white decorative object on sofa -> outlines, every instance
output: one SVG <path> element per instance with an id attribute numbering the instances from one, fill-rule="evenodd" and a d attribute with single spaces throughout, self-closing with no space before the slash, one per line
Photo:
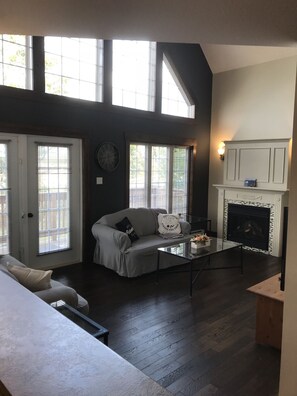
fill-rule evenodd
<path id="1" fill-rule="evenodd" d="M 158 216 L 158 225 L 159 223 L 158 232 L 161 234 L 174 234 L 176 235 L 181 233 L 181 229 L 179 216 L 174 214 L 165 214 L 159 213 Z"/>
<path id="2" fill-rule="evenodd" d="M 135 277 L 155 271 L 157 266 L 158 248 L 163 246 L 167 246 L 177 242 L 175 238 L 175 234 L 168 238 L 164 239 L 158 232 L 159 225 L 158 220 L 159 213 L 166 214 L 166 210 L 162 209 L 136 208 L 128 208 L 102 217 L 92 226 L 92 232 L 96 241 L 96 245 L 94 253 L 94 262 L 113 270 L 122 276 L 129 277 Z M 126 217 L 128 218 L 139 239 L 132 243 L 127 234 L 118 230 L 116 224 L 122 221 Z M 189 223 L 185 221 L 179 221 L 182 235 L 178 242 L 185 242 L 190 240 L 190 233 L 191 227 Z M 180 264 L 180 261 L 168 255 L 163 255 L 159 268 L 166 268 L 175 265 Z"/>

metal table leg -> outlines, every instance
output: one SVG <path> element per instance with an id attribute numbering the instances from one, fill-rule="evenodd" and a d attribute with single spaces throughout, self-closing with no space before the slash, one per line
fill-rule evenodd
<path id="1" fill-rule="evenodd" d="M 157 254 L 157 263 L 156 278 L 156 282 L 158 285 L 159 281 L 159 275 L 160 259 L 160 252 L 158 249 Z"/>
<path id="2" fill-rule="evenodd" d="M 192 298 L 193 280 L 192 281 L 193 274 L 193 262 L 191 259 L 190 264 L 190 298 Z"/>
<path id="3" fill-rule="evenodd" d="M 241 244 L 240 249 L 240 262 L 241 274 L 243 274 L 243 247 Z"/>

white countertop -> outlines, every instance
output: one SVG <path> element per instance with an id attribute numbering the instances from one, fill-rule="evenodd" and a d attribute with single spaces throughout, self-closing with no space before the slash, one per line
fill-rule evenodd
<path id="1" fill-rule="evenodd" d="M 71 395 L 88 396 L 155 395 L 166 396 L 170 393 L 103 344 L 87 333 L 40 299 L 5 274 L 0 272 L 0 377 L 2 381 L 13 396 L 35 396 L 42 395 L 46 396 Z"/>

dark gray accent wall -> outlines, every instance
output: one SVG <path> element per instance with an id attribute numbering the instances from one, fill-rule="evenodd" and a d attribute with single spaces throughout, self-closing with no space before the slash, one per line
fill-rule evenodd
<path id="1" fill-rule="evenodd" d="M 85 259 L 91 259 L 94 242 L 91 232 L 91 225 L 103 215 L 125 208 L 127 204 L 127 191 L 126 142 L 127 136 L 139 136 L 149 140 L 171 144 L 191 141 L 195 142 L 195 154 L 193 164 L 192 213 L 201 216 L 207 216 L 208 182 L 209 152 L 211 109 L 212 74 L 199 45 L 183 44 L 172 44 L 158 43 L 158 75 L 160 79 L 161 55 L 164 50 L 169 54 L 195 103 L 197 116 L 195 120 L 191 120 L 175 117 L 160 114 L 160 99 L 155 113 L 141 111 L 114 106 L 110 104 L 111 93 L 111 85 L 110 74 L 106 71 L 105 86 L 105 103 L 96 103 L 44 94 L 38 90 L 31 92 L 0 86 L 0 127 L 2 132 L 16 132 L 21 133 L 79 137 L 83 139 L 84 143 L 83 165 L 85 174 L 84 195 L 85 204 L 84 217 L 85 236 L 84 241 Z M 120 165 L 113 173 L 107 173 L 100 169 L 95 160 L 96 147 L 104 141 L 114 142 L 118 146 L 120 153 Z M 111 43 L 106 41 L 105 50 L 105 65 L 111 64 Z M 103 176 L 103 185 L 96 185 L 96 176 Z M 41 65 L 34 73 L 44 73 Z M 38 48 L 42 47 L 39 42 Z"/>

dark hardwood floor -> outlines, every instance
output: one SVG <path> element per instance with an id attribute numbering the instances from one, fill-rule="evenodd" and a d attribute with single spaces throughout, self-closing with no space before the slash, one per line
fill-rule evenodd
<path id="1" fill-rule="evenodd" d="M 90 302 L 90 317 L 110 330 L 109 343 L 110 348 L 176 395 L 273 396 L 278 394 L 278 389 L 280 362 L 280 352 L 270 347 L 257 345 L 254 341 L 255 333 L 256 297 L 246 291 L 248 287 L 280 272 L 281 259 L 244 250 L 244 275 L 237 269 L 232 269 L 204 272 L 199 281 L 194 287 L 192 300 L 188 294 L 188 273 L 163 273 L 160 277 L 159 285 L 155 281 L 155 273 L 132 279 L 123 278 L 101 266 L 93 264 L 75 265 L 54 270 L 53 277 L 73 287 Z M 239 259 L 238 252 L 230 251 L 211 259 L 218 265 L 229 265 Z"/>

